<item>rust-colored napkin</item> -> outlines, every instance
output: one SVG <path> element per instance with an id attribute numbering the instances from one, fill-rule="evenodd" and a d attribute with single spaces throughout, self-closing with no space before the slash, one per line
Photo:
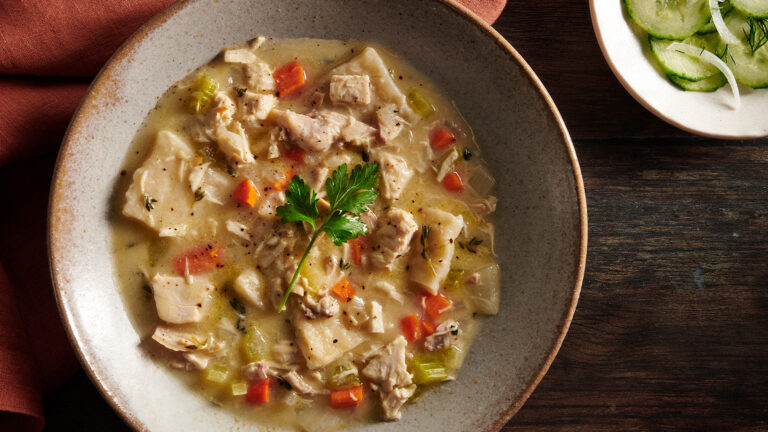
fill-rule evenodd
<path id="1" fill-rule="evenodd" d="M 49 187 L 55 155 L 71 116 L 93 77 L 118 46 L 152 16 L 170 4 L 173 0 L 0 0 L 0 430 L 19 431 L 40 431 L 44 424 L 42 401 L 43 394 L 61 384 L 75 372 L 78 365 L 61 323 L 51 287 L 46 251 L 45 224 Z M 494 22 L 506 4 L 506 0 L 458 0 L 489 23 Z"/>

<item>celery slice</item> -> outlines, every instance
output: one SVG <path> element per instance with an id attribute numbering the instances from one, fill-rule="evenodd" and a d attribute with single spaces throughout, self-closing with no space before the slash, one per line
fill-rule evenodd
<path id="1" fill-rule="evenodd" d="M 265 350 L 266 342 L 259 330 L 254 327 L 250 327 L 242 339 L 241 346 L 243 355 L 249 363 L 252 362 L 256 362 L 262 360 L 265 356 Z"/>
<path id="2" fill-rule="evenodd" d="M 445 283 L 445 288 L 451 292 L 455 292 L 459 290 L 463 287 L 465 278 L 465 271 L 462 269 L 451 269 L 448 273 Z"/>
<path id="3" fill-rule="evenodd" d="M 190 88 L 192 92 L 186 101 L 186 108 L 193 114 L 202 113 L 208 108 L 215 93 L 218 90 L 219 86 L 215 79 L 208 75 L 201 75 Z"/>
<path id="4" fill-rule="evenodd" d="M 412 89 L 407 96 L 407 101 L 409 105 L 416 113 L 422 117 L 425 117 L 435 112 L 435 108 L 421 93 L 418 89 Z"/>
<path id="5" fill-rule="evenodd" d="M 213 384 L 222 384 L 226 382 L 229 376 L 229 370 L 225 366 L 221 365 L 213 365 L 205 370 L 204 378 L 206 382 Z"/>
<path id="6" fill-rule="evenodd" d="M 413 375 L 413 382 L 419 385 L 430 384 L 444 381 L 448 376 L 445 367 L 442 363 L 434 362 L 424 362 L 416 358 L 414 358 L 411 363 L 411 371 Z"/>
<path id="7" fill-rule="evenodd" d="M 248 387 L 247 382 L 243 381 L 236 381 L 231 384 L 231 391 L 233 396 L 243 396 L 243 395 L 247 394 Z"/>

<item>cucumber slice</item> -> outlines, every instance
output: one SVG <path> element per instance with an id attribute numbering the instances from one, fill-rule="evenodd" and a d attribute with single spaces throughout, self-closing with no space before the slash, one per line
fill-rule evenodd
<path id="1" fill-rule="evenodd" d="M 651 51 L 667 74 L 671 76 L 675 76 L 690 81 L 698 81 L 712 76 L 720 72 L 715 66 L 701 60 L 668 48 L 668 46 L 676 41 L 648 37 Z M 715 33 L 707 35 L 694 35 L 682 42 L 698 47 L 714 52 L 718 47 L 720 40 L 719 36 Z"/>
<path id="2" fill-rule="evenodd" d="M 730 14 L 724 21 L 733 34 L 737 36 L 740 40 L 740 44 L 731 44 L 725 45 L 722 41 L 719 48 L 719 52 L 723 53 L 727 47 L 728 52 L 723 58 L 732 70 L 737 81 L 748 86 L 755 88 L 768 88 L 768 44 L 764 45 L 753 54 L 746 38 L 750 28 L 748 18 L 740 12 L 735 12 Z"/>
<path id="3" fill-rule="evenodd" d="M 713 33 L 717 31 L 716 27 L 713 22 L 711 16 L 705 25 L 698 29 L 696 33 L 702 35 Z M 721 13 L 723 17 L 727 16 L 733 8 L 729 2 L 721 3 Z"/>
<path id="4" fill-rule="evenodd" d="M 686 91 L 709 92 L 715 91 L 723 86 L 727 83 L 727 79 L 721 72 L 701 80 L 695 81 L 686 80 L 673 75 L 668 75 L 670 80 L 679 87 Z"/>
<path id="5" fill-rule="evenodd" d="M 654 37 L 664 39 L 683 40 L 692 35 L 708 21 L 711 17 L 707 0 L 624 0 L 628 14 L 637 25 Z"/>
<path id="6" fill-rule="evenodd" d="M 764 0 L 731 0 L 733 6 L 743 13 L 754 17 L 763 18 L 768 18 L 768 1 Z"/>

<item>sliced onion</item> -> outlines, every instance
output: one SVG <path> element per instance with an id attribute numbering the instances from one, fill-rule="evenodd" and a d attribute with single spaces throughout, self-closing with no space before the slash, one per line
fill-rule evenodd
<path id="1" fill-rule="evenodd" d="M 711 64 L 720 70 L 726 77 L 731 88 L 733 96 L 733 108 L 737 110 L 740 106 L 740 96 L 737 84 L 733 73 L 727 65 L 717 56 L 711 52 L 692 45 L 676 42 L 674 43 L 670 44 L 667 49 L 674 50 L 681 52 L 692 57 L 698 57 L 703 61 Z"/>
<path id="2" fill-rule="evenodd" d="M 498 313 L 500 300 L 500 288 L 501 284 L 500 273 L 500 268 L 498 264 L 493 264 L 477 270 L 478 280 L 477 284 L 465 284 L 465 293 L 474 306 L 477 312 L 492 315 Z"/>
<path id="3" fill-rule="evenodd" d="M 723 18 L 719 3 L 723 0 L 709 0 L 709 5 L 713 23 L 714 23 L 716 29 L 723 41 L 728 44 L 736 44 L 740 42 L 738 38 L 734 35 L 726 25 Z"/>

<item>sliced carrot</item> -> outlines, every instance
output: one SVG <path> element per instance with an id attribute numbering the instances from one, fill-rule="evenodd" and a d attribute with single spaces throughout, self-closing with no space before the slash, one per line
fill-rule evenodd
<path id="1" fill-rule="evenodd" d="M 253 207 L 259 197 L 258 191 L 253 183 L 248 178 L 239 183 L 235 190 L 233 194 L 234 198 L 240 203 L 248 206 Z"/>
<path id="2" fill-rule="evenodd" d="M 281 67 L 274 72 L 273 75 L 276 85 L 278 96 L 286 96 L 303 87 L 306 81 L 306 74 L 302 66 L 298 62 L 294 61 Z"/>
<path id="3" fill-rule="evenodd" d="M 198 274 L 210 272 L 215 268 L 222 265 L 224 261 L 223 251 L 219 246 L 206 245 L 181 254 L 174 258 L 173 262 L 178 274 L 184 276 L 188 270 L 190 274 Z"/>
<path id="4" fill-rule="evenodd" d="M 268 403 L 270 398 L 270 379 L 263 379 L 265 380 L 260 380 L 250 383 L 245 398 L 249 403 L 254 404 L 260 405 Z"/>
<path id="5" fill-rule="evenodd" d="M 355 294 L 355 290 L 350 281 L 344 276 L 331 290 L 331 291 L 339 300 L 344 301 L 350 301 Z"/>
<path id="6" fill-rule="evenodd" d="M 445 188 L 450 191 L 456 192 L 460 192 L 464 190 L 464 185 L 462 180 L 459 174 L 455 171 L 449 173 L 443 178 L 442 183 Z"/>
<path id="7" fill-rule="evenodd" d="M 454 135 L 448 128 L 440 126 L 432 130 L 430 134 L 430 142 L 433 148 L 440 149 L 444 149 L 446 148 L 456 141 L 456 139 Z"/>
<path id="8" fill-rule="evenodd" d="M 401 321 L 401 328 L 406 339 L 410 343 L 411 343 L 420 339 L 422 335 L 419 317 L 415 314 L 404 317 Z"/>
<path id="9" fill-rule="evenodd" d="M 305 153 L 300 147 L 292 146 L 285 152 L 284 157 L 297 164 L 302 165 L 305 163 Z"/>
<path id="10" fill-rule="evenodd" d="M 281 178 L 275 181 L 272 186 L 272 190 L 282 191 L 287 190 L 291 180 L 295 174 L 294 170 L 291 169 Z"/>
<path id="11" fill-rule="evenodd" d="M 351 250 L 352 262 L 356 265 L 360 265 L 362 261 L 362 257 L 365 251 L 368 247 L 368 240 L 367 236 L 360 236 L 360 235 L 354 239 L 348 241 Z"/>
<path id="12" fill-rule="evenodd" d="M 434 334 L 436 330 L 436 326 L 434 322 L 430 320 L 428 320 L 422 319 L 421 324 L 422 333 L 425 337 Z"/>
<path id="13" fill-rule="evenodd" d="M 331 404 L 334 409 L 353 408 L 359 406 L 363 401 L 363 385 L 357 385 L 359 386 L 331 390 Z"/>
<path id="14" fill-rule="evenodd" d="M 451 300 L 444 296 L 444 295 L 440 293 L 436 295 L 426 295 L 425 299 L 423 303 L 425 313 L 434 321 L 438 321 L 442 314 L 450 308 L 452 304 Z"/>

